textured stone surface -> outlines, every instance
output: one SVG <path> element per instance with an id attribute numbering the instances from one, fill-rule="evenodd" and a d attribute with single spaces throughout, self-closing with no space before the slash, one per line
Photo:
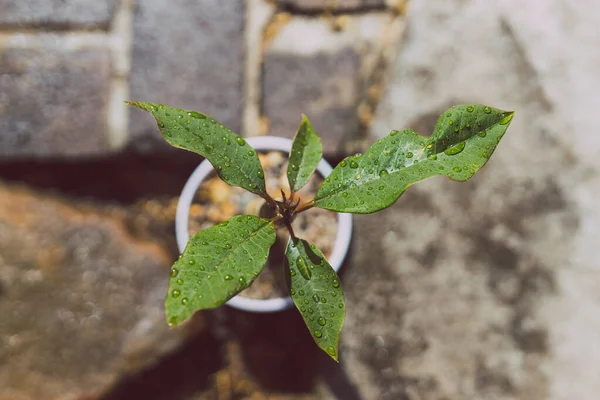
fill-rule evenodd
<path id="1" fill-rule="evenodd" d="M 18 27 L 27 26 L 39 26 L 43 28 L 62 27 L 108 27 L 115 7 L 116 0 L 101 0 L 97 1 L 81 0 L 62 0 L 58 1 L 38 0 L 0 0 L 0 25 L 5 25 Z"/>
<path id="2" fill-rule="evenodd" d="M 264 115 L 268 118 L 270 127 L 269 134 L 276 136 L 293 137 L 300 122 L 301 114 L 306 114 L 322 138 L 325 153 L 344 153 L 344 142 L 356 137 L 360 130 L 357 108 L 376 59 L 381 39 L 388 21 L 385 15 L 371 14 L 363 16 L 350 18 L 341 33 L 333 31 L 327 21 L 307 18 L 295 18 L 284 26 L 267 49 L 264 62 L 263 93 Z"/>
<path id="3" fill-rule="evenodd" d="M 156 359 L 180 344 L 184 336 L 184 330 L 168 330 L 162 305 L 168 281 L 169 256 L 158 246 L 150 242 L 138 240 L 129 235 L 123 217 L 111 212 L 103 213 L 88 206 L 69 204 L 64 201 L 0 184 L 0 315 L 0 399 L 74 399 L 91 398 L 103 391 L 122 374 L 140 370 L 153 364 Z"/>
<path id="4" fill-rule="evenodd" d="M 134 39 L 132 52 L 131 99 L 162 103 L 177 107 L 200 111 L 210 115 L 238 133 L 241 127 L 243 99 L 244 27 L 244 0 L 225 1 L 217 0 L 180 0 L 169 2 L 158 0 L 142 0 L 137 3 L 134 18 Z M 143 150 L 156 145 L 166 146 L 160 138 L 154 121 L 148 114 L 132 109 L 130 126 L 131 139 L 134 146 Z"/>
<path id="5" fill-rule="evenodd" d="M 107 103 L 110 80 L 111 63 L 109 50 L 102 48 L 71 50 L 52 45 L 52 38 L 42 42 L 49 46 L 39 49 L 27 49 L 23 48 L 7 49 L 0 52 L 0 133 L 0 157 L 4 158 L 33 156 L 40 157 L 65 156 L 85 156 L 107 152 Z"/>
<path id="6" fill-rule="evenodd" d="M 213 398 L 357 399 L 596 400 L 600 391 L 600 276 L 597 249 L 600 232 L 600 135 L 600 121 L 594 110 L 600 108 L 600 39 L 595 16 L 600 14 L 600 2 L 555 0 L 473 2 L 461 0 L 412 0 L 408 27 L 372 130 L 380 134 L 408 126 L 428 134 L 441 111 L 454 103 L 479 102 L 516 110 L 515 120 L 490 163 L 468 184 L 437 178 L 412 187 L 393 207 L 378 214 L 356 217 L 355 237 L 343 282 L 347 303 L 347 318 L 342 334 L 341 364 L 338 370 L 317 350 L 297 313 L 251 314 L 226 309 L 199 315 L 201 324 L 210 318 L 210 328 L 182 345 L 183 331 L 166 331 L 162 306 L 169 258 L 148 239 L 130 236 L 155 225 L 155 218 L 126 225 L 125 216 L 5 186 L 0 187 L 0 400 L 93 398 L 117 381 L 105 400 L 141 398 L 172 399 Z M 243 8 L 241 1 L 138 1 L 136 6 L 131 97 L 205 111 L 238 129 L 241 113 Z M 292 136 L 304 111 L 324 137 L 326 152 L 343 152 L 344 142 L 360 130 L 355 109 L 365 90 L 379 41 L 387 28 L 381 15 L 336 17 L 341 32 L 332 32 L 329 20 L 295 17 L 266 45 L 263 110 L 271 122 L 270 134 Z M 5 49 L 0 55 L 0 151 L 1 157 L 88 155 L 106 152 L 106 100 L 111 58 L 106 50 L 57 49 L 44 41 L 40 49 Z M 138 148 L 147 148 L 159 136 L 149 115 L 133 110 L 131 125 Z M 33 20 L 6 21 L 8 3 L 0 1 L 0 19 L 4 25 L 39 24 Z M 49 22 L 56 27 L 88 25 L 73 19 Z M 39 10 L 23 11 L 25 2 L 12 2 L 22 15 L 34 16 Z M 73 0 L 52 4 L 52 12 L 80 2 Z M 223 342 L 227 342 L 225 366 L 219 366 Z M 123 378 L 122 372 L 141 371 L 135 378 Z M 104 22 L 107 14 L 98 9 L 92 13 Z M 113 186 L 104 181 L 104 199 Z M 43 173 L 51 176 L 59 170 L 49 168 Z M 87 9 L 74 12 L 88 19 Z M 38 9 L 51 6 L 38 0 Z"/>
<path id="7" fill-rule="evenodd" d="M 294 9 L 305 11 L 316 11 L 325 10 L 338 11 L 361 10 L 366 10 L 379 7 L 383 8 L 386 4 L 385 0 L 283 0 L 278 3 L 284 6 L 290 7 Z"/>
<path id="8" fill-rule="evenodd" d="M 366 399 L 596 399 L 598 391 L 600 304 L 597 294 L 600 286 L 596 247 L 600 213 L 592 204 L 600 192 L 600 165 L 598 153 L 600 121 L 597 115 L 581 114 L 596 102 L 600 83 L 597 76 L 600 38 L 591 21 L 591 2 L 579 5 L 562 1 L 535 1 L 523 10 L 516 1 L 498 3 L 439 0 L 410 2 L 405 42 L 400 49 L 393 75 L 373 126 L 374 133 L 411 126 L 424 134 L 430 133 L 439 113 L 454 103 L 480 102 L 516 111 L 516 117 L 489 164 L 467 183 L 457 183 L 439 177 L 410 188 L 397 204 L 377 215 L 357 216 L 353 258 L 344 279 L 348 313 L 342 337 L 342 367 Z"/>

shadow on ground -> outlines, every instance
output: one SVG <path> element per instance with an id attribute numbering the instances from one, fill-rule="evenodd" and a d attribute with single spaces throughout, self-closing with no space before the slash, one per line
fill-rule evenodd
<path id="1" fill-rule="evenodd" d="M 181 347 L 159 360 L 156 365 L 133 376 L 125 377 L 105 395 L 100 400 L 152 399 L 159 400 L 184 399 L 196 393 L 206 390 L 211 382 L 209 377 L 223 367 L 222 345 L 208 329 L 189 340 Z"/>
<path id="2" fill-rule="evenodd" d="M 148 155 L 131 152 L 126 152 L 107 157 L 95 159 L 51 160 L 34 160 L 4 161 L 0 162 L 0 179 L 23 183 L 38 189 L 48 190 L 72 197 L 90 198 L 96 202 L 131 204 L 142 199 L 179 195 L 189 175 L 202 160 L 200 156 L 187 152 L 177 152 L 167 151 L 163 153 Z"/>
<path id="3" fill-rule="evenodd" d="M 122 376 L 119 381 L 102 396 L 102 400 L 149 398 L 156 399 L 198 399 L 221 390 L 216 376 L 224 372 L 234 378 L 234 364 L 241 365 L 243 378 L 251 382 L 252 391 L 267 393 L 279 393 L 290 399 L 297 395 L 302 398 L 313 393 L 318 382 L 324 382 L 335 398 L 347 400 L 361 399 L 357 389 L 339 365 L 333 361 L 316 346 L 296 308 L 273 314 L 249 313 L 226 307 L 200 313 L 199 317 L 205 320 L 206 327 L 187 339 L 180 347 L 135 374 Z M 150 198 L 177 198 L 187 178 L 202 159 L 196 155 L 178 152 L 148 155 L 130 152 L 96 160 L 76 160 L 16 161 L 0 163 L 0 179 L 19 183 L 71 199 L 79 198 L 98 206 L 120 204 L 132 215 L 138 212 L 137 203 Z M 172 221 L 156 220 L 153 228 L 151 223 L 143 226 L 144 233 L 136 230 L 135 217 L 131 217 L 132 221 L 128 227 L 136 237 L 144 237 L 164 245 L 165 239 L 157 237 L 157 231 L 163 236 L 172 226 Z M 234 399 L 244 395 L 236 391 L 235 385 L 230 385 L 230 398 Z M 175 259 L 176 250 L 173 244 L 165 246 Z M 238 352 L 230 352 L 231 345 L 238 347 Z M 329 158 L 333 164 L 340 160 Z M 343 351 L 339 358 L 344 362 Z"/>

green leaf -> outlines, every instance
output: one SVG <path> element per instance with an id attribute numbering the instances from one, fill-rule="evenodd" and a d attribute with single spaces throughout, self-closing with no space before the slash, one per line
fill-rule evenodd
<path id="1" fill-rule="evenodd" d="M 376 212 L 393 204 L 411 184 L 436 175 L 442 175 L 457 181 L 465 181 L 473 176 L 489 159 L 505 132 L 513 117 L 513 113 L 480 105 L 462 105 L 453 107 L 442 114 L 431 137 L 424 137 L 411 130 L 396 131 L 372 145 L 363 156 L 350 156 L 339 163 L 317 192 L 314 200 L 316 206 L 339 212 L 366 213 Z"/>
<path id="2" fill-rule="evenodd" d="M 289 240 L 286 252 L 286 257 L 290 268 L 291 282 L 290 294 L 296 306 L 301 313 L 308 328 L 318 346 L 336 361 L 338 361 L 338 346 L 340 332 L 344 321 L 345 313 L 344 299 L 339 279 L 331 266 L 320 251 L 316 247 L 301 239 L 295 239 Z"/>
<path id="3" fill-rule="evenodd" d="M 170 326 L 178 325 L 199 309 L 214 308 L 224 303 L 236 294 L 250 285 L 265 265 L 269 251 L 276 238 L 273 222 L 250 215 L 239 215 L 219 224 L 201 231 L 189 240 L 184 251 L 171 269 L 169 288 L 165 304 L 167 318 Z"/>
<path id="4" fill-rule="evenodd" d="M 217 171 L 221 179 L 231 185 L 238 186 L 260 195 L 266 193 L 265 186 L 264 173 L 256 153 L 244 138 L 234 133 L 217 121 L 206 115 L 193 111 L 187 111 L 159 104 L 144 102 L 125 102 L 128 104 L 149 112 L 155 117 L 160 131 L 164 139 L 173 146 L 197 153 L 207 158 Z"/>
<path id="5" fill-rule="evenodd" d="M 315 171 L 322 157 L 322 144 L 320 138 L 315 132 L 307 117 L 302 114 L 302 121 L 299 127 L 293 142 L 288 164 L 287 177 L 292 191 L 297 191 L 305 185 L 314 171 Z"/>

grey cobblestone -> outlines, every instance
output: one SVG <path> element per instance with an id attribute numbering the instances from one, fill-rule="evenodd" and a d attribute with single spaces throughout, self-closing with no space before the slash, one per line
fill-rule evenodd
<path id="1" fill-rule="evenodd" d="M 293 137 L 300 122 L 301 113 L 306 114 L 322 138 L 325 153 L 345 153 L 345 143 L 359 136 L 361 127 L 357 111 L 363 92 L 379 49 L 377 39 L 385 29 L 387 19 L 383 13 L 357 17 L 351 17 L 341 33 L 333 31 L 326 20 L 307 18 L 296 18 L 284 26 L 267 50 L 264 61 L 263 94 L 263 112 L 269 122 L 269 134 L 274 136 Z"/>
<path id="2" fill-rule="evenodd" d="M 358 120 L 356 113 L 359 85 L 356 79 L 360 61 L 358 56 L 352 49 L 346 48 L 332 54 L 319 54 L 313 57 L 305 58 L 292 55 L 270 54 L 265 61 L 264 94 L 264 111 L 269 121 L 271 135 L 293 138 L 300 122 L 302 113 L 306 114 L 322 138 L 325 152 L 338 152 L 345 136 L 354 133 L 358 130 Z"/>
<path id="3" fill-rule="evenodd" d="M 142 0 L 137 5 L 134 18 L 134 37 L 132 53 L 131 92 L 132 99 L 163 103 L 182 108 L 197 110 L 208 114 L 235 131 L 240 132 L 243 104 L 244 49 L 244 0 L 223 1 L 219 0 L 181 0 L 166 2 L 159 0 Z M 130 133 L 133 147 L 144 150 L 164 145 L 157 132 L 155 123 L 147 115 L 131 109 Z"/>
<path id="4" fill-rule="evenodd" d="M 0 0 L 0 25 L 17 26 L 39 26 L 43 28 L 62 27 L 108 27 L 112 15 L 115 7 L 116 0 L 98 0 L 94 1 L 84 0 L 61 0 L 57 1 L 47 0 Z"/>
<path id="5" fill-rule="evenodd" d="M 26 49 L 7 49 L 0 53 L 0 134 L 0 157 L 17 157 L 34 156 L 41 157 L 64 156 L 83 156 L 103 153 L 109 150 L 106 141 L 106 115 L 111 65 L 110 54 L 107 49 L 97 48 L 88 50 Z"/>

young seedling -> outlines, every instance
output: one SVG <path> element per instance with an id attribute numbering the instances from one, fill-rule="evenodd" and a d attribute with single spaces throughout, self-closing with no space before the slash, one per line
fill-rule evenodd
<path id="1" fill-rule="evenodd" d="M 338 361 L 338 342 L 345 314 L 344 298 L 338 277 L 320 250 L 301 238 L 295 236 L 292 226 L 295 216 L 315 206 L 333 211 L 364 214 L 376 212 L 392 205 L 410 185 L 436 175 L 442 175 L 456 181 L 465 181 L 472 177 L 489 159 L 513 118 L 513 113 L 481 105 L 457 105 L 444 112 L 439 119 L 430 138 L 411 130 L 394 131 L 374 144 L 362 155 L 349 156 L 340 162 L 322 184 L 312 200 L 300 199 L 296 192 L 306 184 L 322 157 L 322 144 L 307 118 L 303 116 L 292 146 L 287 169 L 290 193 L 282 193 L 282 200 L 277 201 L 268 194 L 265 187 L 264 173 L 256 153 L 244 139 L 207 115 L 147 102 L 127 102 L 152 114 L 156 120 L 162 136 L 173 146 L 195 152 L 205 157 L 215 168 L 220 178 L 228 184 L 241 187 L 263 198 L 276 216 L 268 220 L 252 215 L 240 215 L 202 231 L 191 238 L 170 272 L 170 281 L 165 307 L 169 326 L 181 324 L 197 310 L 218 307 L 250 285 L 265 265 L 270 248 L 276 240 L 275 224 L 284 224 L 291 234 L 286 251 L 289 292 L 317 345 L 333 359 Z"/>

